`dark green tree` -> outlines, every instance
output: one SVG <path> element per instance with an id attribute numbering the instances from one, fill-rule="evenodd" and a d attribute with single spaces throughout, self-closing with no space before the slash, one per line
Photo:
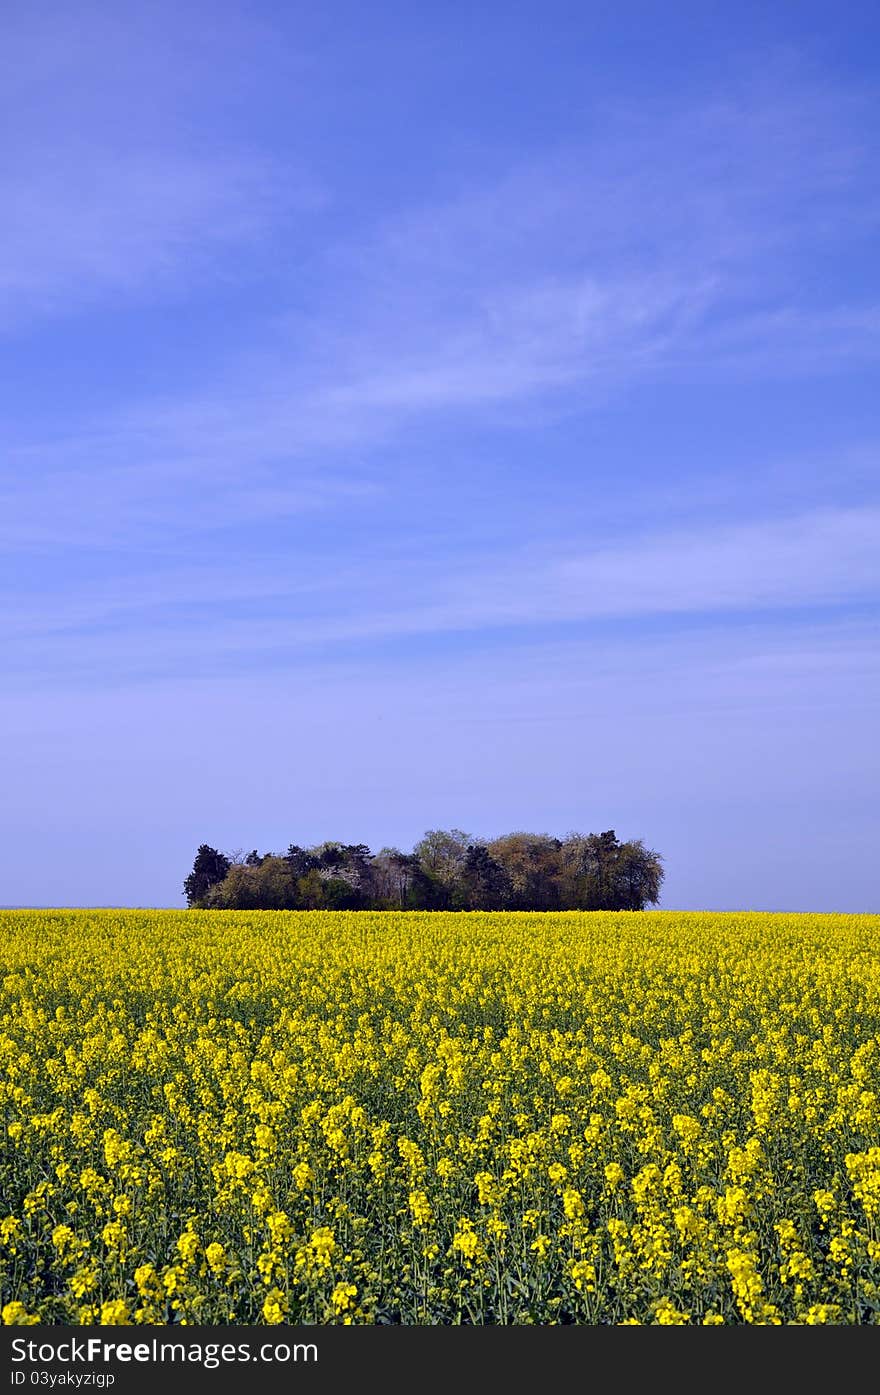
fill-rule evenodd
<path id="1" fill-rule="evenodd" d="M 352 910 L 364 908 L 364 899 L 360 890 L 347 879 L 337 876 L 332 876 L 323 880 L 323 905 L 326 909 L 335 910 Z"/>
<path id="2" fill-rule="evenodd" d="M 480 910 L 493 910 L 506 908 L 512 898 L 512 889 L 509 877 L 503 867 L 492 857 L 484 843 L 474 843 L 467 850 L 462 877 L 469 909 Z"/>
<path id="3" fill-rule="evenodd" d="M 183 890 L 189 906 L 197 905 L 203 901 L 213 886 L 223 881 L 231 866 L 230 860 L 221 852 L 207 844 L 203 844 L 198 847 L 192 870 L 184 881 Z"/>
<path id="4" fill-rule="evenodd" d="M 619 844 L 615 874 L 615 897 L 618 910 L 643 910 L 647 904 L 658 904 L 660 896 L 660 889 L 665 875 L 661 856 L 654 851 L 646 848 L 642 840 L 638 839 Z"/>
<path id="5" fill-rule="evenodd" d="M 612 829 L 598 834 L 569 833 L 560 846 L 560 888 L 563 906 L 591 910 L 643 910 L 647 904 L 657 904 L 664 875 L 660 854 L 646 848 L 641 839 L 621 843 Z"/>
<path id="6" fill-rule="evenodd" d="M 234 910 L 263 909 L 263 905 L 257 878 L 257 869 L 240 863 L 235 863 L 230 868 L 223 880 L 211 888 L 203 904 L 209 909 L 230 909 Z"/>
<path id="7" fill-rule="evenodd" d="M 294 844 L 290 844 L 285 855 L 285 860 L 289 864 L 291 872 L 295 879 L 305 876 L 316 864 L 313 854 L 300 846 Z"/>
<path id="8" fill-rule="evenodd" d="M 252 872 L 254 890 L 259 907 L 267 909 L 296 909 L 299 903 L 296 880 L 286 858 L 266 854 Z"/>
<path id="9" fill-rule="evenodd" d="M 306 909 L 320 909 L 324 904 L 324 883 L 317 868 L 313 867 L 297 880 L 297 894 L 299 904 Z"/>

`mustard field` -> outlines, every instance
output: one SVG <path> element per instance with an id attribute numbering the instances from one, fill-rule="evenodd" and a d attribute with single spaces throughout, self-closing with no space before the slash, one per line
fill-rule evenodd
<path id="1" fill-rule="evenodd" d="M 875 1324 L 880 1313 L 880 916 L 652 913 L 196 912 L 111 910 L 0 912 L 0 1095 L 4 1125 L 0 1179 L 0 1302 L 4 1323 Z"/>

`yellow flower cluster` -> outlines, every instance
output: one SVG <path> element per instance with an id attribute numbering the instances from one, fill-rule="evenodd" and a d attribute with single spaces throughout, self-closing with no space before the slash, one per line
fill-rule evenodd
<path id="1" fill-rule="evenodd" d="M 13 911 L 0 913 L 0 1111 L 5 1125 L 0 1170 L 0 1311 L 4 1323 L 308 1323 L 865 1324 L 880 1315 L 880 917 L 744 914 Z"/>

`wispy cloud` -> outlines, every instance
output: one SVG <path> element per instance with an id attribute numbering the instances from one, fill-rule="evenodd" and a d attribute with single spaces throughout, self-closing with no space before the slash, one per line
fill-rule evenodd
<path id="1" fill-rule="evenodd" d="M 40 163 L 23 168 L 8 160 L 0 170 L 0 196 L 4 209 L 0 230 L 0 327 L 11 328 L 41 316 L 61 314 L 92 304 L 124 304 L 133 298 L 190 289 L 206 276 L 228 277 L 228 249 L 263 242 L 282 218 L 314 197 L 304 182 L 297 191 L 270 161 L 246 152 L 198 156 L 169 151 L 112 153 L 67 147 L 45 153 Z"/>
<path id="2" fill-rule="evenodd" d="M 239 578 L 221 561 L 182 571 L 160 566 L 123 579 L 111 592 L 97 582 L 72 588 L 62 597 L 22 589 L 19 606 L 0 627 L 10 671 L 45 671 L 45 647 L 50 644 L 49 668 L 169 673 L 200 663 L 220 670 L 244 657 L 279 664 L 301 664 L 317 651 L 343 654 L 352 643 L 401 640 L 462 632 L 507 633 L 507 643 L 522 646 L 541 626 L 699 617 L 707 624 L 723 625 L 731 612 L 756 617 L 879 599 L 880 509 L 822 511 L 797 517 L 658 534 L 591 548 L 567 543 L 549 555 L 541 549 L 451 565 L 410 555 L 379 565 L 352 562 L 315 575 L 313 558 L 276 558 Z"/>
<path id="3" fill-rule="evenodd" d="M 50 2 L 39 10 L 13 5 L 5 16 L 0 68 L 0 198 L 0 330 L 10 333 L 40 321 L 92 307 L 118 309 L 169 295 L 184 296 L 208 281 L 216 287 L 257 269 L 280 230 L 295 242 L 296 224 L 321 206 L 326 191 L 302 159 L 270 149 L 229 128 L 223 104 L 235 112 L 246 98 L 240 78 L 223 74 L 232 46 L 255 61 L 250 82 L 273 65 L 267 33 L 225 6 L 217 6 L 209 25 L 196 13 L 170 17 L 161 6 L 123 14 L 89 2 L 72 9 Z M 208 112 L 218 118 L 215 129 L 204 119 Z"/>
<path id="4" fill-rule="evenodd" d="M 117 620 L 126 613 L 173 666 L 176 639 L 189 630 L 169 613 L 162 634 L 150 630 L 165 603 L 201 608 L 208 592 L 251 609 L 231 622 L 200 619 L 197 642 L 206 654 L 293 650 L 309 644 L 630 617 L 761 611 L 860 600 L 876 594 L 877 511 L 828 508 L 725 524 L 710 512 L 697 524 L 611 536 L 600 546 L 582 547 L 559 526 L 552 544 L 454 559 L 415 541 L 393 564 L 362 554 L 355 606 L 344 588 L 313 617 L 300 603 L 312 550 L 298 564 L 282 540 L 253 546 L 248 526 L 331 512 L 351 526 L 360 504 L 385 500 L 393 517 L 395 486 L 381 448 L 414 422 L 476 417 L 496 430 L 529 409 L 579 411 L 646 380 L 699 382 L 705 374 L 802 373 L 876 356 L 880 315 L 873 302 L 804 291 L 800 272 L 815 250 L 865 236 L 877 219 L 876 201 L 864 193 L 866 159 L 859 95 L 791 80 L 786 87 L 751 85 L 699 109 L 607 112 L 596 145 L 517 163 L 481 184 L 360 226 L 311 251 L 313 280 L 292 310 L 293 282 L 279 276 L 279 298 L 255 345 L 245 339 L 221 369 L 208 357 L 201 386 L 121 403 L 103 415 L 9 441 L 0 528 L 7 550 L 139 553 L 143 566 L 118 568 L 114 592 L 66 589 L 48 626 L 60 654 L 68 635 L 112 624 L 114 652 L 126 652 Z M 211 269 L 228 275 L 230 247 L 272 235 L 309 184 L 282 180 L 273 159 L 232 152 L 129 148 L 124 161 L 110 143 L 98 146 L 93 163 L 56 156 L 25 171 L 4 230 L 8 305 L 35 312 L 74 306 L 80 298 L 121 297 Z M 237 537 L 234 558 L 209 556 L 195 573 L 181 562 L 190 543 L 224 532 Z M 16 633 L 41 628 L 39 596 Z"/>
<path id="5" fill-rule="evenodd" d="M 200 535 L 314 514 L 370 497 L 375 491 L 370 481 L 342 468 L 317 470 L 302 462 L 295 473 L 243 465 L 241 458 L 212 458 L 211 440 L 204 440 L 193 454 L 163 455 L 158 443 L 139 460 L 115 466 L 101 459 L 98 445 L 89 463 L 86 441 L 81 441 L 75 454 L 69 445 L 60 452 L 67 457 L 67 468 L 47 471 L 29 479 L 25 473 L 0 485 L 0 539 L 8 553 L 44 552 L 48 548 L 113 552 L 137 547 L 146 553 L 167 555 Z M 44 464 L 50 449 L 39 452 Z"/>
<path id="6" fill-rule="evenodd" d="M 333 258 L 340 289 L 337 303 L 323 306 L 322 330 L 341 378 L 330 399 L 346 408 L 407 412 L 491 405 L 558 391 L 606 394 L 647 378 L 762 371 L 798 373 L 877 356 L 878 301 L 870 298 L 845 305 L 804 272 L 812 259 L 872 236 L 880 222 L 880 204 L 866 177 L 873 158 L 866 96 L 784 73 L 776 86 L 768 75 L 701 106 L 605 111 L 592 147 L 560 150 L 520 163 L 490 183 L 425 207 L 398 211 L 360 244 L 336 247 Z"/>
<path id="7" fill-rule="evenodd" d="M 87 470 L 102 521 L 135 533 L 190 517 L 194 527 L 235 525 L 244 511 L 284 512 L 317 491 L 341 498 L 336 474 L 382 488 L 383 468 L 375 450 L 420 419 L 477 418 L 497 430 L 531 412 L 581 412 L 645 383 L 829 373 L 876 361 L 880 310 L 870 294 L 845 301 L 805 273 L 814 257 L 840 254 L 876 229 L 879 205 L 865 177 L 871 155 L 861 94 L 787 75 L 786 81 L 743 84 L 702 107 L 605 111 L 592 146 L 511 162 L 476 186 L 406 208 L 309 245 L 309 284 L 288 272 L 291 206 L 309 200 L 327 172 L 299 170 L 244 152 L 97 148 L 91 161 L 59 152 L 31 169 L 15 166 L 11 211 L 2 230 L 8 314 L 35 314 L 197 283 L 201 276 L 236 277 L 241 245 L 262 248 L 279 280 L 270 318 L 219 362 L 211 347 L 188 386 L 139 399 L 135 392 L 100 416 L 58 425 L 51 439 L 33 430 L 8 442 L 7 461 L 35 481 L 33 493 L 18 480 L 6 517 L 6 534 L 61 540 L 73 516 L 63 501 Z M 207 509 L 180 508 L 199 480 L 220 483 Z M 90 539 L 101 532 L 78 519 Z"/>

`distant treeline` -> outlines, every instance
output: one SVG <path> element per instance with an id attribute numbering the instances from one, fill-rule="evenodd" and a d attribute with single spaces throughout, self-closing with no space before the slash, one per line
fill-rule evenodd
<path id="1" fill-rule="evenodd" d="M 183 885 L 189 907 L 223 909 L 601 910 L 640 910 L 657 903 L 664 874 L 660 855 L 646 848 L 641 840 L 619 841 L 612 829 L 598 834 L 569 833 L 561 839 L 542 834 L 514 832 L 489 840 L 473 838 L 457 829 L 428 831 L 410 853 L 389 846 L 373 854 L 367 845 L 329 841 L 307 848 L 291 844 L 283 856 L 270 853 L 225 854 L 204 843 L 199 847 L 192 870 Z"/>

